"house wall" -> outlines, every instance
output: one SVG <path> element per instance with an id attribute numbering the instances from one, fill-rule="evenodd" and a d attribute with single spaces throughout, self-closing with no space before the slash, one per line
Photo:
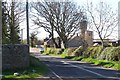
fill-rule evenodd
<path id="1" fill-rule="evenodd" d="M 9 70 L 13 69 L 12 70 L 20 68 L 25 68 L 29 66 L 29 48 L 28 47 L 30 46 L 26 45 L 16 44 L 15 45 L 11 44 L 7 45 L 2 45 L 2 68 L 3 70 L 7 70 L 11 69 Z"/>
<path id="2" fill-rule="evenodd" d="M 78 47 L 82 45 L 83 45 L 83 43 L 78 35 L 76 38 L 75 36 L 75 38 L 68 41 L 67 46 L 70 47 Z"/>

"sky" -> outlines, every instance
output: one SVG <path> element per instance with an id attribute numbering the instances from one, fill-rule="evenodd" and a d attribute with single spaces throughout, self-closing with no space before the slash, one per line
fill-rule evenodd
<path id="1" fill-rule="evenodd" d="M 102 1 L 110 5 L 113 9 L 114 10 L 118 10 L 118 3 L 120 0 L 71 0 L 74 1 L 77 5 L 81 5 L 79 6 L 84 5 L 82 6 L 86 5 L 87 1 L 89 4 L 89 2 L 93 2 L 93 4 L 96 4 L 100 1 Z M 45 32 L 43 28 L 36 30 L 40 33 L 37 35 L 38 39 L 43 39 L 47 37 L 48 37 L 48 33 Z M 27 37 L 26 30 L 27 32 L 26 27 L 26 20 L 20 25 L 20 29 L 23 29 L 23 39 L 26 39 L 27 38 L 26 35 Z M 34 31 L 33 29 L 36 27 L 38 27 L 32 23 L 34 22 L 32 22 L 29 18 L 29 21 L 30 33 Z M 114 31 L 113 32 L 113 33 L 110 38 L 115 39 L 117 39 L 117 36 L 118 34 L 116 30 Z M 99 37 L 95 36 L 97 34 L 94 34 L 94 38 L 98 38 Z M 29 0 L 29 2 L 34 1 L 38 1 L 36 0 Z M 24 1 L 26 0 L 22 0 Z M 64 0 L 62 0 L 62 1 L 63 1 Z M 117 30 L 117 27 L 116 28 Z M 56 34 L 56 36 L 57 36 L 57 35 Z"/>

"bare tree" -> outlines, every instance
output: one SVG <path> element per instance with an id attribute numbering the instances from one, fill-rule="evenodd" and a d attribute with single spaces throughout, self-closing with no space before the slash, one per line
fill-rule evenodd
<path id="1" fill-rule="evenodd" d="M 23 22 L 25 18 L 23 17 L 25 13 L 25 7 L 23 3 L 19 2 L 15 2 L 15 0 L 11 0 L 11 1 L 4 0 L 3 4 L 5 5 L 2 5 L 4 10 L 4 12 L 2 16 L 5 16 L 3 23 L 4 24 L 3 27 L 8 26 L 6 27 L 8 36 L 7 36 L 10 42 L 8 43 L 14 43 L 12 44 L 20 43 L 20 39 L 19 35 L 20 27 L 19 27 L 21 22 Z M 2 28 L 4 29 L 6 28 Z M 2 30 L 4 31 L 6 30 Z"/>
<path id="2" fill-rule="evenodd" d="M 104 46 L 104 39 L 108 38 L 112 33 L 117 25 L 117 15 L 115 11 L 113 11 L 113 9 L 107 4 L 103 2 L 99 2 L 99 4 L 95 7 L 91 1 L 90 5 L 88 2 L 87 5 L 87 12 L 89 16 L 89 25 L 91 29 L 95 31 L 98 35 L 100 39 L 103 46 Z"/>
<path id="3" fill-rule="evenodd" d="M 45 31 L 49 32 L 50 36 L 51 34 L 52 39 L 56 46 L 56 44 L 54 38 L 54 32 L 55 30 L 58 34 L 60 38 L 64 45 L 64 47 L 67 47 L 67 41 L 69 41 L 75 34 L 79 29 L 80 25 L 80 21 L 81 21 L 83 17 L 83 13 L 81 9 L 74 4 L 74 3 L 69 1 L 63 2 L 46 2 L 45 1 L 41 2 L 33 3 L 32 6 L 36 12 L 33 16 L 34 16 L 34 20 L 33 20 L 35 24 L 39 26 L 44 28 L 45 30 Z"/>

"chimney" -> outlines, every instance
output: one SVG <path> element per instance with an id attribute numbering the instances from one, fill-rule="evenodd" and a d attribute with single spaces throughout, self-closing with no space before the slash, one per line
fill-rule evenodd
<path id="1" fill-rule="evenodd" d="M 85 32 L 87 29 L 87 21 L 86 20 L 82 20 L 80 23 L 80 35 L 81 39 L 85 40 Z"/>

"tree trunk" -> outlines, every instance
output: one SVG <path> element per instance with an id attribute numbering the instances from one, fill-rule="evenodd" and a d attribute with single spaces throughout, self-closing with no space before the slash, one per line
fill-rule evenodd
<path id="1" fill-rule="evenodd" d="M 68 47 L 67 42 L 67 40 L 64 40 L 63 43 L 63 47 L 66 48 Z"/>
<path id="2" fill-rule="evenodd" d="M 61 48 L 61 40 L 59 36 L 58 39 L 58 48 Z"/>
<path id="3" fill-rule="evenodd" d="M 104 42 L 102 38 L 100 38 L 101 40 L 101 44 L 103 48 L 105 46 L 104 43 Z"/>
<path id="4" fill-rule="evenodd" d="M 58 45 L 53 37 L 52 36 L 52 40 L 55 46 L 55 48 L 58 48 Z"/>

